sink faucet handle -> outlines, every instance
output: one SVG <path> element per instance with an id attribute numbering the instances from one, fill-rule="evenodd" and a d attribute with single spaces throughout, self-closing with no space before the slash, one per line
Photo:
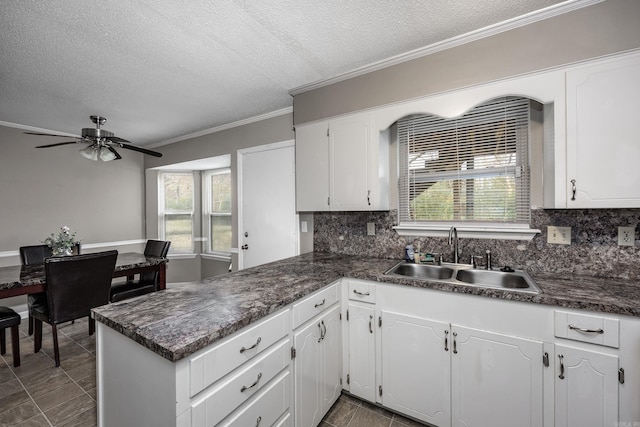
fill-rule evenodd
<path id="1" fill-rule="evenodd" d="M 488 270 L 492 270 L 492 259 L 491 252 L 488 248 L 486 251 L 486 269 Z"/>
<path id="2" fill-rule="evenodd" d="M 482 259 L 482 256 L 472 255 L 471 254 L 470 263 L 474 269 L 478 267 L 477 261 L 478 259 Z"/>

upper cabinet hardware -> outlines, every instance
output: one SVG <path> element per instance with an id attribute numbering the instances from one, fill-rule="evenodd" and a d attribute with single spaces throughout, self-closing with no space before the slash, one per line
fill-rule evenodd
<path id="1" fill-rule="evenodd" d="M 247 348 L 244 347 L 244 346 L 240 349 L 240 353 L 244 353 L 244 352 L 252 349 L 258 346 L 261 341 L 261 337 L 258 337 L 256 343 L 253 345 Z"/>
<path id="2" fill-rule="evenodd" d="M 543 364 L 545 367 L 549 367 L 550 362 L 549 360 L 549 356 L 548 352 L 545 352 L 543 356 Z"/>
<path id="3" fill-rule="evenodd" d="M 572 195 L 571 200 L 574 201 L 577 199 L 575 198 L 577 189 L 576 188 L 576 181 L 575 179 L 571 179 L 572 187 Z"/>
<path id="4" fill-rule="evenodd" d="M 457 344 L 456 342 L 457 332 L 454 332 L 452 333 L 453 337 L 453 353 L 456 354 L 457 354 Z"/>
<path id="5" fill-rule="evenodd" d="M 558 378 L 560 379 L 564 379 L 565 378 L 564 373 L 564 368 L 563 357 L 565 357 L 561 354 L 558 354 L 558 356 L 560 363 L 560 373 Z"/>
<path id="6" fill-rule="evenodd" d="M 624 369 L 622 368 L 620 368 L 618 372 L 618 377 L 620 384 L 624 384 L 625 382 L 625 376 Z"/>
<path id="7" fill-rule="evenodd" d="M 569 324 L 568 326 L 570 330 L 575 330 L 586 333 L 590 333 L 603 334 L 604 332 L 605 331 L 601 328 L 597 329 L 586 329 L 578 327 L 572 324 Z"/>
<path id="8" fill-rule="evenodd" d="M 373 333 L 373 329 L 372 325 L 373 319 L 373 315 L 370 315 L 369 326 L 370 333 Z"/>

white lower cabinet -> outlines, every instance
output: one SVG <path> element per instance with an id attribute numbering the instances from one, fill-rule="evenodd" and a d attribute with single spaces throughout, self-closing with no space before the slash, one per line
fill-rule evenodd
<path id="1" fill-rule="evenodd" d="M 450 355 L 449 324 L 418 317 L 382 310 L 380 315 L 383 320 L 381 325 L 382 403 L 387 407 L 415 418 L 439 426 L 450 426 Z"/>
<path id="2" fill-rule="evenodd" d="M 600 352 L 562 345 L 555 345 L 556 356 L 555 384 L 555 427 L 597 427 L 618 425 L 619 375 L 619 360 L 617 356 Z"/>
<path id="3" fill-rule="evenodd" d="M 340 396 L 342 388 L 341 381 L 341 349 L 340 304 L 336 305 L 325 313 L 317 317 L 294 333 L 294 343 L 295 353 L 294 364 L 295 410 L 295 426 L 300 427 L 314 427 L 318 425 L 326 413 Z"/>
<path id="4" fill-rule="evenodd" d="M 452 345 L 451 354 L 452 410 L 452 426 L 531 427 L 543 427 L 543 342 L 453 325 L 451 329 Z"/>
<path id="5" fill-rule="evenodd" d="M 347 312 L 348 328 L 347 381 L 350 393 L 363 399 L 374 402 L 376 401 L 376 362 L 375 339 L 375 313 L 374 306 L 360 303 L 349 303 Z"/>

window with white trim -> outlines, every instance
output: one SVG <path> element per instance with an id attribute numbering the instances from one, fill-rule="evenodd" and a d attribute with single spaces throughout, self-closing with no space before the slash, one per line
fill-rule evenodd
<path id="1" fill-rule="evenodd" d="M 170 253 L 194 253 L 194 225 L 194 177 L 192 172 L 160 172 L 159 177 L 159 232 L 161 239 L 171 241 Z"/>
<path id="2" fill-rule="evenodd" d="M 223 255 L 230 256 L 232 244 L 231 237 L 232 239 L 231 173 L 230 168 L 224 168 L 204 172 L 204 227 L 208 242 L 206 252 L 218 255 Z"/>
<path id="3" fill-rule="evenodd" d="M 405 117 L 397 122 L 397 132 L 399 147 L 399 227 L 423 227 L 464 223 L 468 226 L 483 226 L 498 227 L 511 225 L 528 227 L 530 222 L 529 167 L 528 153 L 530 110 L 531 99 L 517 97 L 501 97 L 480 104 L 461 116 L 449 119 L 431 115 L 416 115 Z"/>

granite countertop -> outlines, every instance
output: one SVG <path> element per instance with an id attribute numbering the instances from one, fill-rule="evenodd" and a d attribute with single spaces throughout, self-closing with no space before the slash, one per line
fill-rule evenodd
<path id="1" fill-rule="evenodd" d="M 343 277 L 398 284 L 480 296 L 632 316 L 640 316 L 640 285 L 621 279 L 609 279 L 575 276 L 571 278 L 548 274 L 531 275 L 542 292 L 534 294 L 505 290 L 483 288 L 436 281 L 415 280 L 399 277 L 384 276 L 384 272 L 394 266 L 400 260 L 384 259 L 365 259 L 325 253 L 310 253 L 234 273 L 230 273 L 94 309 L 93 314 L 96 320 L 132 339 L 170 361 L 178 361 L 230 334 Z"/>

